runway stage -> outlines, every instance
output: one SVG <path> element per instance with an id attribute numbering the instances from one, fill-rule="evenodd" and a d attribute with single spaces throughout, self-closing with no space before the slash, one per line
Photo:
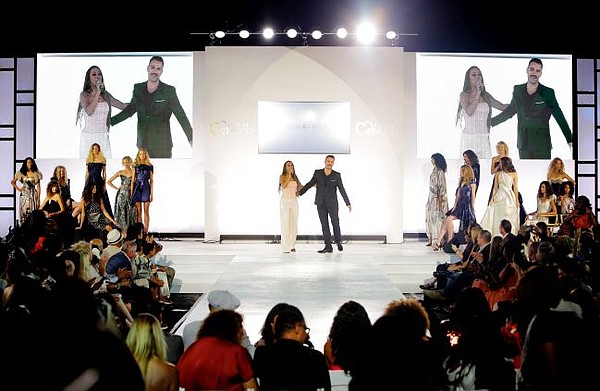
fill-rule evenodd
<path id="1" fill-rule="evenodd" d="M 421 292 L 418 286 L 430 275 L 438 262 L 445 262 L 450 256 L 440 251 L 434 252 L 421 241 L 406 241 L 401 244 L 384 244 L 373 242 L 345 243 L 343 252 L 334 251 L 330 254 L 317 254 L 323 246 L 320 242 L 297 243 L 295 253 L 283 254 L 280 245 L 261 242 L 204 243 L 200 240 L 189 239 L 173 241 L 162 239 L 163 253 L 172 262 L 176 272 L 172 292 L 208 292 L 215 289 L 226 289 L 237 295 L 242 303 L 238 310 L 244 315 L 244 324 L 250 339 L 253 343 L 260 338 L 260 329 L 269 310 L 278 302 L 287 302 L 295 305 L 302 311 L 311 330 L 311 340 L 317 349 L 321 351 L 334 316 L 339 306 L 349 300 L 357 301 L 366 308 L 373 323 L 380 315 L 389 301 L 404 297 L 403 293 L 414 293 Z M 184 326 L 191 321 L 204 318 L 208 312 L 208 304 L 204 294 L 175 328 L 175 334 L 181 334 Z"/>

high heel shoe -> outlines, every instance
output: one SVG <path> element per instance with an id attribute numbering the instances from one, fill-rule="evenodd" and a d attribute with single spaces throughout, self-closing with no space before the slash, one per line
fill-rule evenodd
<path id="1" fill-rule="evenodd" d="M 438 242 L 434 242 L 432 247 L 433 251 L 438 251 L 440 247 L 440 243 L 439 245 Z"/>

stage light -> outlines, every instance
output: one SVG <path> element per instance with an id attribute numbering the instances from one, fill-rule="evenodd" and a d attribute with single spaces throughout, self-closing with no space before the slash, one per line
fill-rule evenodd
<path id="1" fill-rule="evenodd" d="M 358 27 L 357 32 L 357 37 L 359 42 L 363 44 L 367 44 L 372 42 L 374 39 L 376 35 L 376 31 L 374 27 L 370 24 L 368 23 L 363 23 Z"/>
<path id="2" fill-rule="evenodd" d="M 225 33 L 224 31 L 220 30 L 215 32 L 215 37 L 219 39 L 220 39 L 224 38 L 226 34 Z"/>
<path id="3" fill-rule="evenodd" d="M 398 37 L 397 33 L 395 31 L 391 31 L 391 30 L 387 32 L 386 33 L 385 35 L 387 39 L 392 40 Z"/>
<path id="4" fill-rule="evenodd" d="M 314 30 L 311 34 L 312 38 L 316 40 L 318 40 L 322 38 L 322 32 L 318 30 Z"/>
<path id="5" fill-rule="evenodd" d="M 342 27 L 336 30 L 336 34 L 338 38 L 343 39 L 347 37 L 348 33 L 346 29 Z"/>
<path id="6" fill-rule="evenodd" d="M 287 30 L 286 35 L 290 38 L 294 38 L 298 35 L 298 31 L 296 29 L 292 28 L 291 28 Z"/>
<path id="7" fill-rule="evenodd" d="M 266 39 L 271 39 L 274 35 L 274 30 L 271 28 L 265 28 L 262 33 L 263 37 Z"/>
<path id="8" fill-rule="evenodd" d="M 247 39 L 250 35 L 249 31 L 247 30 L 241 30 L 239 33 L 240 38 L 245 39 Z"/>

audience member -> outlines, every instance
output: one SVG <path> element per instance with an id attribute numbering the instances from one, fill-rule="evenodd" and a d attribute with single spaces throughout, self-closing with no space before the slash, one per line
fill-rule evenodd
<path id="1" fill-rule="evenodd" d="M 340 306 L 333 320 L 328 337 L 323 349 L 330 370 L 342 370 L 347 374 L 351 375 L 360 356 L 365 353 L 366 345 L 372 324 L 366 309 L 360 304 L 354 301 L 350 300 Z"/>
<path id="2" fill-rule="evenodd" d="M 313 390 L 322 389 L 326 391 L 331 391 L 331 384 L 328 366 L 325 356 L 320 352 L 304 345 L 307 339 L 310 330 L 307 326 L 300 310 L 296 308 L 283 311 L 275 321 L 275 333 L 276 341 L 272 344 L 257 349 L 254 358 L 254 366 L 261 391 L 292 390 Z"/>
<path id="3" fill-rule="evenodd" d="M 259 389 L 254 374 L 251 356 L 245 348 L 241 346 L 241 339 L 244 333 L 243 328 L 243 318 L 241 314 L 229 309 L 212 312 L 206 317 L 198 333 L 196 341 L 185 350 L 177 365 L 179 376 L 180 387 L 191 390 L 240 390 Z M 269 391 L 269 388 L 261 386 L 261 390 Z"/>
<path id="4" fill-rule="evenodd" d="M 147 313 L 141 313 L 136 316 L 126 337 L 126 342 L 136 361 L 139 366 L 146 385 L 146 391 L 179 391 L 179 380 L 176 366 L 167 361 L 167 345 L 161 327 L 161 323 L 154 315 Z"/>
<path id="5" fill-rule="evenodd" d="M 231 292 L 227 290 L 214 290 L 208 293 L 207 299 L 209 314 L 221 310 L 236 310 L 241 304 L 240 300 Z M 204 320 L 195 320 L 186 324 L 183 330 L 182 337 L 183 335 L 184 348 L 187 349 L 197 338 L 198 332 L 201 328 Z M 254 357 L 255 349 L 254 345 L 250 341 L 245 329 L 243 329 L 243 334 L 240 339 L 240 342 L 243 347 L 247 349 L 251 357 Z"/>

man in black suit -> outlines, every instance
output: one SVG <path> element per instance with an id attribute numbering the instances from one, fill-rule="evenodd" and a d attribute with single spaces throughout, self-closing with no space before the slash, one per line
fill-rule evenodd
<path id="1" fill-rule="evenodd" d="M 312 178 L 298 193 L 302 195 L 313 186 L 317 185 L 315 198 L 315 202 L 322 228 L 323 237 L 325 246 L 319 253 L 331 253 L 333 249 L 331 241 L 331 234 L 329 226 L 329 218 L 333 227 L 334 237 L 335 242 L 339 251 L 343 251 L 341 233 L 339 223 L 338 208 L 337 190 L 338 188 L 350 212 L 352 209 L 350 202 L 342 182 L 340 173 L 332 169 L 336 158 L 332 155 L 327 155 L 325 159 L 325 168 L 315 170 Z"/>

